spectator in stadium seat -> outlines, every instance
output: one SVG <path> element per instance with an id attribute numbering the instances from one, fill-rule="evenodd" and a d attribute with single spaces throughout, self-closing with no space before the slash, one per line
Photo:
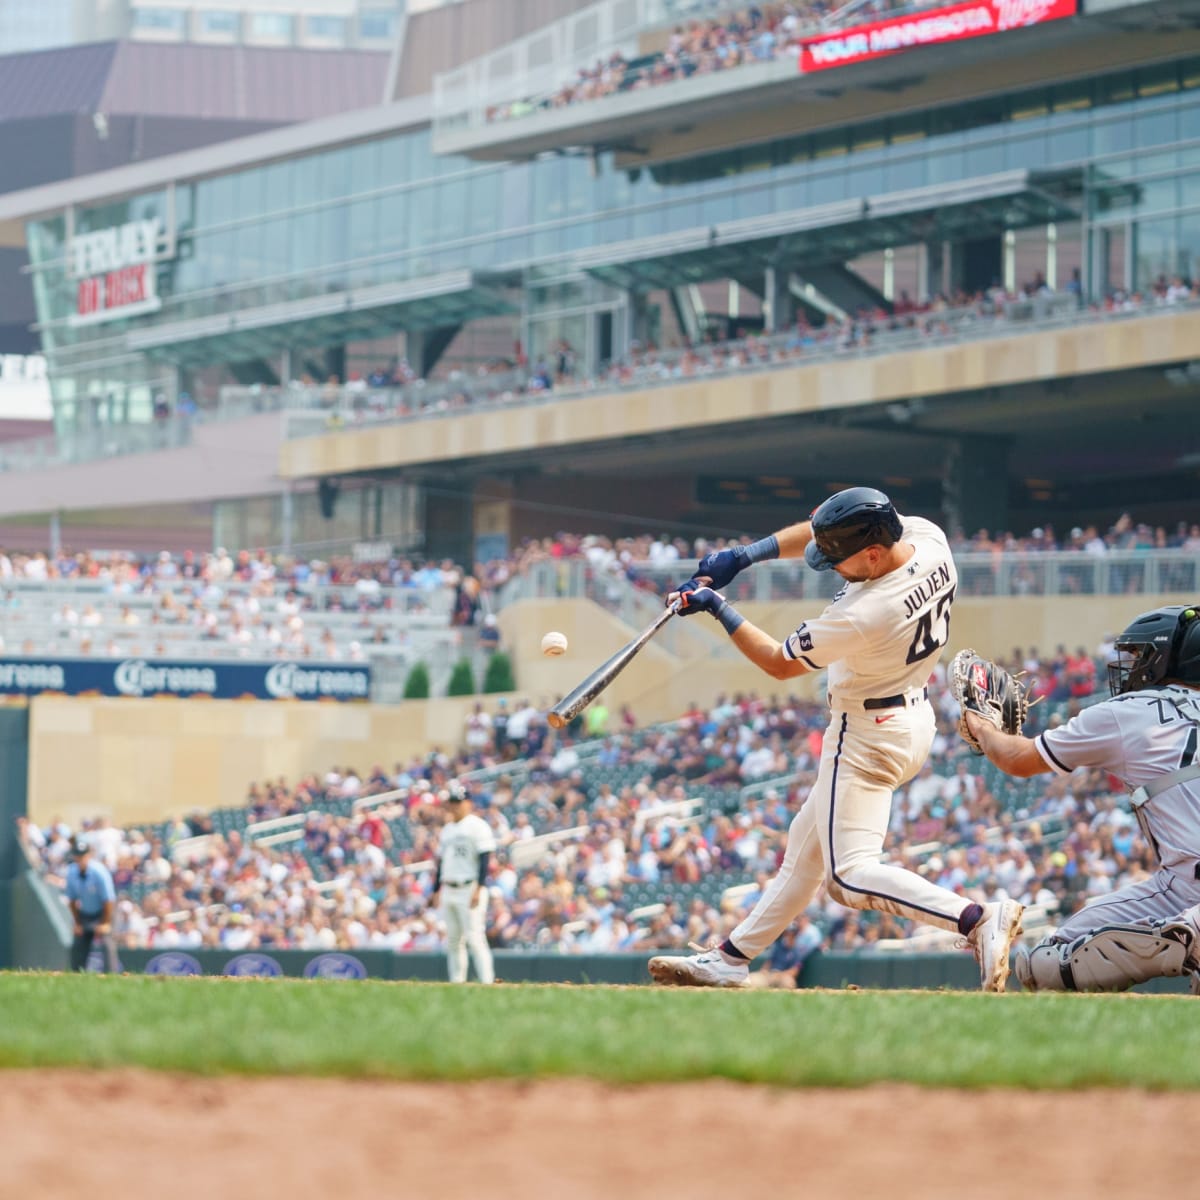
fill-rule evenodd
<path id="1" fill-rule="evenodd" d="M 480 630 L 480 646 L 489 653 L 493 653 L 499 650 L 502 636 L 497 617 L 494 613 L 488 613 L 484 618 Z"/>

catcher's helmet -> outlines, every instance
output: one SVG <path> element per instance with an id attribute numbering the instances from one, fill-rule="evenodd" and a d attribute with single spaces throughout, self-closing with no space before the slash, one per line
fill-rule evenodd
<path id="1" fill-rule="evenodd" d="M 891 546 L 899 540 L 902 532 L 902 523 L 888 496 L 870 487 L 853 487 L 834 494 L 814 510 L 812 517 L 813 539 L 806 548 L 805 560 L 811 568 L 821 571 L 828 570 L 870 545 Z"/>
<path id="2" fill-rule="evenodd" d="M 1166 606 L 1138 615 L 1115 641 L 1117 659 L 1108 665 L 1109 691 L 1113 697 L 1171 680 L 1189 683 L 1200 683 L 1200 604 L 1190 606 Z"/>

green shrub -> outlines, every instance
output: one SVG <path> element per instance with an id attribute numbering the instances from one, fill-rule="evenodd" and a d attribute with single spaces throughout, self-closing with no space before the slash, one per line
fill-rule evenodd
<path id="1" fill-rule="evenodd" d="M 487 664 L 483 688 L 483 692 L 488 694 L 515 691 L 516 687 L 510 658 L 506 653 L 498 652 L 490 656 Z"/>
<path id="2" fill-rule="evenodd" d="M 405 699 L 427 699 L 430 694 L 430 682 L 428 670 L 423 662 L 418 662 L 411 669 L 406 680 L 403 693 Z"/>
<path id="3" fill-rule="evenodd" d="M 475 682 L 470 661 L 464 658 L 455 663 L 446 691 L 448 696 L 464 696 L 476 694 Z"/>

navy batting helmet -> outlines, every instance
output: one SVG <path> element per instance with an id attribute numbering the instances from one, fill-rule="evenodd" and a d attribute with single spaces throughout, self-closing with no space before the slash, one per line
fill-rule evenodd
<path id="1" fill-rule="evenodd" d="M 813 539 L 806 548 L 805 561 L 815 570 L 826 571 L 870 545 L 892 546 L 899 540 L 902 532 L 902 523 L 888 496 L 879 490 L 867 487 L 853 487 L 834 494 L 820 505 L 812 514 Z"/>

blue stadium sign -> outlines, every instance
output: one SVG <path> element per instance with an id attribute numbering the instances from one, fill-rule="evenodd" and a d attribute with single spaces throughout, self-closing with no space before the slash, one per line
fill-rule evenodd
<path id="1" fill-rule="evenodd" d="M 268 663 L 126 659 L 16 659 L 0 658 L 0 694 L 29 695 L 50 692 L 72 695 L 136 696 L 199 696 L 220 699 L 368 700 L 370 693 L 371 672 L 368 665 L 302 664 L 288 661 Z"/>
<path id="2" fill-rule="evenodd" d="M 279 977 L 283 975 L 283 969 L 276 959 L 266 954 L 249 952 L 235 956 L 225 965 L 222 974 L 234 977 Z"/>
<path id="3" fill-rule="evenodd" d="M 346 953 L 328 952 L 315 957 L 306 964 L 303 971 L 304 978 L 339 979 L 366 979 L 369 972 L 360 959 Z"/>
<path id="4" fill-rule="evenodd" d="M 144 972 L 149 975 L 176 976 L 196 976 L 204 973 L 199 961 L 193 955 L 180 951 L 168 951 L 157 954 L 145 965 Z"/>

